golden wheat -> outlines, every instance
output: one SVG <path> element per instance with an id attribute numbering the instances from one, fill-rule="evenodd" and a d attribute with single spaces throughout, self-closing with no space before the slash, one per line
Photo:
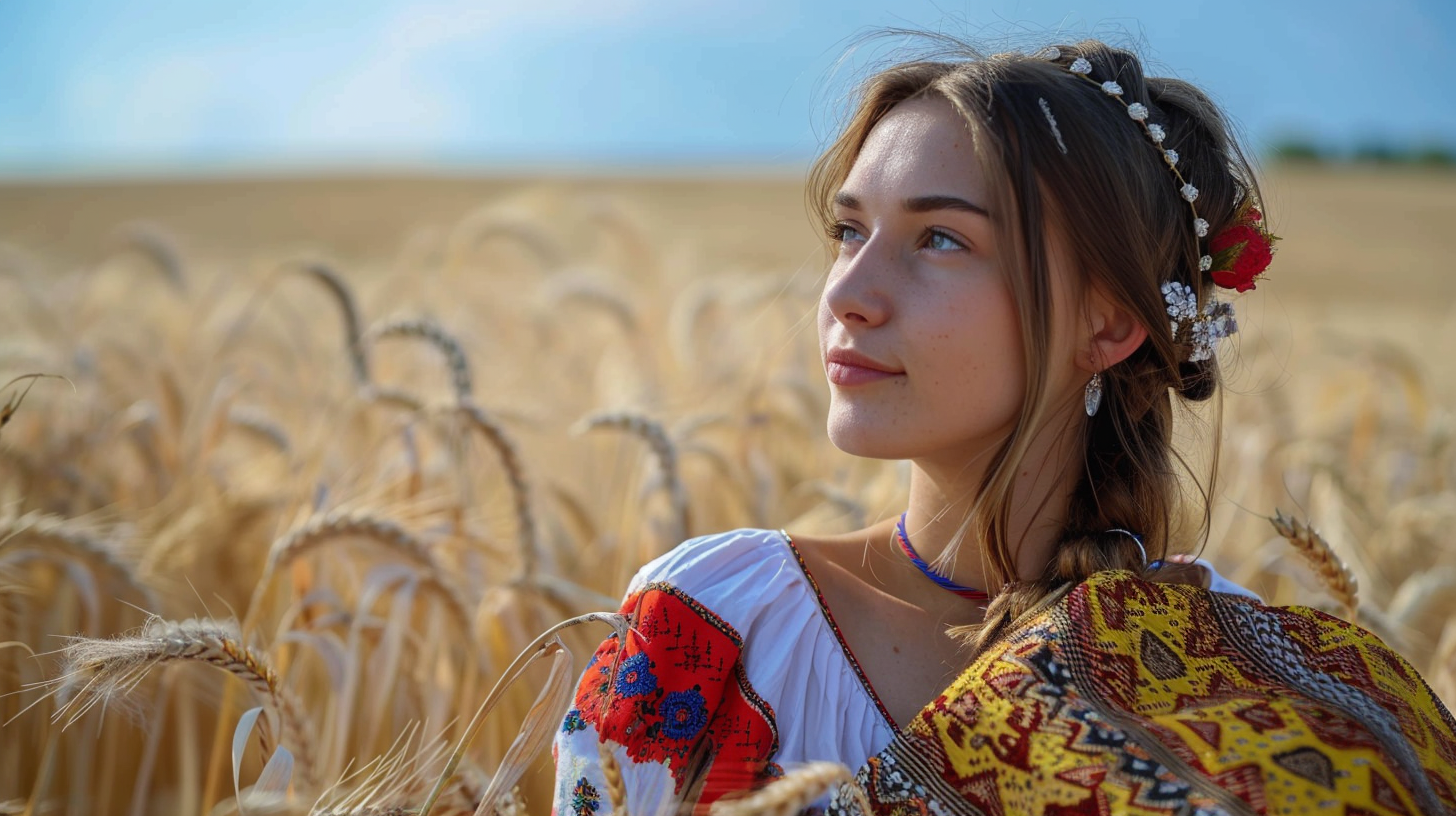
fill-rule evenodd
<path id="1" fill-rule="evenodd" d="M 840 786 L 848 787 L 851 802 L 855 804 L 863 816 L 872 814 L 866 795 L 848 768 L 836 762 L 812 762 L 788 772 L 781 778 L 746 797 L 716 801 L 711 809 L 712 816 L 795 816 L 829 791 Z"/>
<path id="2" fill-rule="evenodd" d="M 158 666 L 173 661 L 191 661 L 211 665 L 241 680 L 279 723 L 277 734 L 265 723 L 262 733 L 265 753 L 271 753 L 280 740 L 293 753 L 306 788 L 315 785 L 312 768 L 313 752 L 311 729 L 302 703 L 281 683 L 267 656 L 243 644 L 235 622 L 198 619 L 175 622 L 153 617 L 137 634 L 109 639 L 73 638 L 64 649 L 64 666 L 58 678 L 48 683 L 65 701 L 54 717 L 72 725 L 96 705 L 118 702 Z"/>
<path id="3" fill-rule="evenodd" d="M 616 742 L 603 738 L 598 745 L 599 759 L 605 782 L 612 813 L 618 816 L 629 816 L 629 806 L 622 769 L 615 755 Z"/>
<path id="4" fill-rule="evenodd" d="M 377 340 L 392 337 L 410 337 L 422 340 L 435 347 L 445 357 L 451 376 L 452 385 L 458 402 L 464 403 L 473 397 L 473 379 L 468 358 L 460 341 L 432 320 L 421 318 L 390 320 L 371 327 L 366 335 L 367 339 Z"/>
<path id="5" fill-rule="evenodd" d="M 541 547 L 533 504 L 532 492 L 517 448 L 509 433 L 491 415 L 478 405 L 462 402 L 458 409 L 471 428 L 479 432 L 496 452 L 500 459 L 512 492 L 522 563 L 519 577 L 528 581 L 534 575 L 540 556 Z"/>
<path id="6" fill-rule="evenodd" d="M 688 498 L 679 474 L 679 463 L 676 446 L 660 422 L 644 415 L 631 412 L 605 412 L 591 415 L 578 422 L 574 429 L 576 433 L 584 433 L 592 430 L 607 428 L 622 430 L 635 435 L 647 443 L 658 464 L 663 489 L 667 492 L 673 514 L 674 526 L 670 540 L 684 540 L 690 528 Z"/>
<path id="7" fill-rule="evenodd" d="M 161 601 L 152 588 L 137 576 L 132 565 L 118 556 L 115 547 L 76 528 L 66 520 L 45 514 L 32 512 L 10 521 L 0 519 L 0 564 L 35 558 L 51 558 L 60 553 L 90 568 L 93 574 L 111 577 L 128 590 L 134 601 L 147 611 L 155 613 L 161 609 Z"/>
<path id="8" fill-rule="evenodd" d="M 826 396 L 808 335 L 820 277 L 793 183 L 641 183 L 626 203 L 598 183 L 526 190 L 486 185 L 495 200 L 460 219 L 464 198 L 432 211 L 388 200 L 387 212 L 425 219 L 392 234 L 375 215 L 339 219 L 371 228 L 329 235 L 325 213 L 364 200 L 358 188 L 321 181 L 273 189 L 270 207 L 226 184 L 165 193 L 204 202 L 212 224 L 171 216 L 118 241 L 109 232 L 148 206 L 138 198 L 32 188 L 27 201 L 68 198 L 68 242 L 44 253 L 0 245 L 0 383 L 27 370 L 65 373 L 72 387 L 0 388 L 0 537 L 30 525 L 0 549 L 0 651 L 0 683 L 34 688 L 48 676 L 41 654 L 53 635 L 102 635 L 136 604 L 181 620 L 220 605 L 234 609 L 319 727 L 315 748 L 294 751 L 320 775 L 341 780 L 314 812 L 416 812 L 438 783 L 435 813 L 475 813 L 514 744 L 513 764 L 546 737 L 550 718 L 530 690 L 505 684 L 489 695 L 489 721 L 452 722 L 548 622 L 587 608 L 615 608 L 631 571 L 697 529 L 762 526 L 838 532 L 904 506 L 904 468 L 840 455 L 823 436 Z M 1448 703 L 1456 699 L 1456 606 L 1447 585 L 1456 510 L 1456 379 L 1425 351 L 1456 343 L 1446 279 L 1425 275 L 1388 288 L 1420 297 L 1374 299 L 1341 295 L 1342 257 L 1375 251 L 1318 226 L 1356 209 L 1324 200 L 1396 200 L 1381 179 L 1300 177 L 1288 189 L 1312 234 L 1291 237 L 1268 291 L 1282 309 L 1260 320 L 1262 284 L 1230 373 L 1247 375 L 1226 401 L 1223 471 L 1207 557 L 1275 603 L 1358 606 L 1359 621 L 1408 655 Z M 166 671 L 146 699 L 156 713 L 142 734 L 98 705 L 66 731 L 17 697 L 0 697 L 1 740 L 35 751 L 0 751 L 0 810 L 115 813 L 300 811 L 307 802 L 233 796 L 228 747 L 246 685 L 226 681 L 218 705 L 215 673 Z M 382 326 L 364 318 L 380 306 L 450 327 L 489 325 L 492 350 L 533 349 L 489 357 L 490 393 L 460 402 L 486 370 L 465 368 L 465 335 L 433 344 L 446 355 L 453 400 L 439 406 L 414 377 L 386 383 Z M 460 455 L 475 432 L 494 448 L 513 511 L 506 536 L 465 523 L 480 465 Z M 624 479 L 622 447 L 561 432 L 613 404 L 640 407 L 608 424 L 650 446 Z M 1329 602 L 1261 520 L 1273 498 L 1297 504 L 1325 535 L 1287 518 L 1281 523 L 1331 587 Z M 342 315 L 342 329 L 287 297 L 254 323 L 278 281 L 301 273 L 326 291 Z M 544 811 L 551 775 L 541 768 L 495 794 L 498 813 Z M 1451 215 L 1451 182 L 1409 181 L 1431 224 Z M 350 258 L 349 269 L 294 255 L 300 226 Z M 1443 250 L 1408 239 L 1393 270 L 1439 268 Z M 325 532 L 328 507 L 382 523 L 364 535 Z M 43 224 L 39 218 L 0 187 L 1 224 Z M 746 221 L 729 225 L 682 196 L 699 185 L 692 202 L 722 202 Z M 1300 266 L 1318 270 L 1319 309 L 1304 306 Z M 168 286 L 137 286 L 109 270 L 166 275 Z M 1408 214 L 1363 235 L 1411 233 Z M 579 651 L 600 639 L 567 631 L 564 641 Z M 287 239 L 270 243 L 265 223 L 286 224 Z M 434 741 L 419 738 L 426 722 L 442 730 Z"/>
<path id="9" fill-rule="evenodd" d="M 1292 545 L 1294 549 L 1302 555 L 1334 599 L 1342 605 L 1347 619 L 1353 620 L 1358 610 L 1358 587 L 1355 579 L 1345 564 L 1338 558 L 1325 540 L 1314 529 L 1276 509 L 1275 514 L 1270 520 L 1276 531 Z"/>
<path id="10" fill-rule="evenodd" d="M 270 550 L 265 575 L 272 575 L 306 553 L 330 543 L 352 540 L 364 541 L 402 558 L 419 569 L 426 585 L 438 591 L 463 633 L 473 632 L 473 606 L 429 547 L 398 524 L 390 520 L 359 513 L 334 513 L 314 518 L 277 539 Z"/>
<path id="11" fill-rule="evenodd" d="M 180 294 L 185 295 L 188 290 L 182 257 L 174 237 L 157 224 L 145 222 L 134 222 L 118 228 L 115 235 L 119 249 L 129 249 L 137 252 L 150 260 L 171 286 Z"/>
<path id="12" fill-rule="evenodd" d="M 298 271 L 320 282 L 338 305 L 343 323 L 345 346 L 356 382 L 361 388 L 370 384 L 370 369 L 362 332 L 363 320 L 352 289 L 342 276 L 330 265 L 319 259 L 301 259 L 285 263 L 284 269 Z"/>

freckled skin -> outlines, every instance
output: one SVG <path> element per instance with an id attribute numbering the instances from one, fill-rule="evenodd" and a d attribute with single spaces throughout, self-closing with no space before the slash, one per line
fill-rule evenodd
<path id="1" fill-rule="evenodd" d="M 906 526 L 921 556 L 930 561 L 951 545 L 993 455 L 1017 423 L 1026 385 L 1018 313 L 998 252 L 991 212 L 992 199 L 967 124 L 943 97 L 931 96 L 897 104 L 870 132 L 837 196 L 834 215 L 844 233 L 819 303 L 818 324 L 821 352 L 850 349 L 893 375 L 833 381 L 843 366 L 832 364 L 828 432 L 836 447 L 857 456 L 911 460 Z M 896 722 L 906 723 L 958 673 L 964 657 L 946 627 L 980 623 L 983 607 L 936 588 L 906 559 L 895 542 L 895 515 L 862 530 L 837 536 L 795 535 L 795 541 L 859 663 Z M 1146 337 L 1146 331 L 1125 311 L 1094 291 L 1077 298 L 1076 271 L 1056 223 L 1047 223 L 1050 299 L 1044 422 L 1030 431 L 1012 498 L 1006 539 L 1016 542 L 1014 570 L 1023 578 L 1040 574 L 1054 550 L 1082 452 L 1075 430 L 1083 419 L 1082 391 L 1092 372 L 1125 359 Z M 978 541 L 962 541 L 948 577 L 964 585 L 996 590 Z"/>
<path id="2" fill-rule="evenodd" d="M 998 264 L 992 220 L 981 214 L 957 210 L 908 212 L 901 203 L 911 197 L 948 194 L 989 209 L 991 198 L 964 122 L 945 100 L 934 97 L 899 104 L 873 129 L 842 188 L 860 202 L 859 208 L 837 207 L 836 217 L 850 227 L 823 290 L 818 317 L 821 350 L 849 347 L 905 374 L 863 386 L 832 387 L 828 429 L 831 440 L 844 451 L 866 457 L 908 459 L 954 467 L 994 450 L 1011 429 L 1021 402 L 1025 376 L 1014 300 Z M 951 240 L 927 238 L 930 229 L 942 229 Z"/>

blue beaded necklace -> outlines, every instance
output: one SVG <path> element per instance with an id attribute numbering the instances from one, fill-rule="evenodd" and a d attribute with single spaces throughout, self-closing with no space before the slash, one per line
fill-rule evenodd
<path id="1" fill-rule="evenodd" d="M 935 572 L 916 552 L 911 545 L 905 526 L 906 514 L 902 514 L 896 527 L 897 539 L 902 550 L 912 563 L 926 576 L 942 588 L 968 600 L 984 601 L 989 599 L 989 595 L 983 590 L 961 585 Z"/>

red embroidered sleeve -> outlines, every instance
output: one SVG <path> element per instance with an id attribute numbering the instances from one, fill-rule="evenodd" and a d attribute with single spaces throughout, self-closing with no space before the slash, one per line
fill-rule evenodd
<path id="1" fill-rule="evenodd" d="M 670 584 L 653 582 L 628 598 L 621 611 L 633 617 L 633 630 L 624 646 L 614 634 L 597 649 L 578 687 L 574 706 L 562 728 L 568 732 L 591 724 L 603 738 L 620 743 L 634 762 L 662 763 L 668 767 L 680 796 L 689 784 L 698 788 L 698 806 L 702 809 L 727 793 L 752 788 L 783 772 L 770 761 L 779 745 L 773 709 L 752 690 L 741 663 L 742 638 L 727 622 Z M 688 780 L 689 766 L 700 759 L 707 771 L 701 779 Z"/>

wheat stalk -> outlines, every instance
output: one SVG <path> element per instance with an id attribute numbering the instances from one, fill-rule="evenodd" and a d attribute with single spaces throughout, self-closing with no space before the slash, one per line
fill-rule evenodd
<path id="1" fill-rule="evenodd" d="M 832 788 L 839 785 L 848 785 L 854 801 L 864 816 L 872 814 L 866 794 L 847 767 L 836 762 L 811 762 L 788 773 L 780 779 L 745 797 L 715 802 L 710 809 L 711 816 L 795 816 Z"/>
<path id="2" fill-rule="evenodd" d="M 71 725 L 98 703 L 106 704 L 124 697 L 156 667 L 176 660 L 205 663 L 239 678 L 280 724 L 277 732 L 294 755 L 297 767 L 308 788 L 313 786 L 313 749 L 307 717 L 301 703 L 281 682 L 266 655 L 243 644 L 236 622 L 207 619 L 191 619 L 179 622 L 153 617 L 135 634 L 109 639 L 75 638 L 63 649 L 64 667 L 58 679 L 46 683 L 56 687 L 56 693 L 66 698 L 53 717 L 55 721 L 65 720 L 64 727 Z M 265 719 L 261 734 L 265 753 L 271 754 L 276 744 L 275 733 Z"/>
<path id="3" fill-rule="evenodd" d="M 484 409 L 472 403 L 464 402 L 457 408 L 472 428 L 480 432 L 498 455 L 511 488 L 521 546 L 519 550 L 522 560 L 519 580 L 529 580 L 534 575 L 540 556 L 540 540 L 533 508 L 533 496 L 517 447 L 508 432 Z"/>
<path id="4" fill-rule="evenodd" d="M 690 526 L 688 498 L 680 476 L 678 455 L 675 445 L 660 422 L 641 414 L 630 412 L 611 412 L 592 415 L 578 422 L 573 431 L 579 433 L 606 428 L 622 430 L 640 438 L 647 443 L 658 463 L 660 474 L 672 508 L 675 526 L 673 533 L 675 540 L 685 540 Z"/>
<path id="5" fill-rule="evenodd" d="M 1277 510 L 1274 516 L 1269 519 L 1275 530 L 1299 552 L 1337 602 L 1343 606 L 1347 619 L 1353 620 L 1358 610 L 1358 585 L 1350 570 L 1338 557 L 1319 533 L 1306 524 Z"/>
<path id="6" fill-rule="evenodd" d="M 541 634 L 520 652 L 497 681 L 465 727 L 465 731 L 451 755 L 437 781 L 419 812 L 419 816 L 428 816 L 463 759 L 465 752 L 478 733 L 486 718 L 499 701 L 505 689 L 514 683 L 527 666 L 541 659 L 553 658 L 566 649 L 559 638 L 560 631 L 592 621 L 610 624 L 624 642 L 630 630 L 630 622 L 627 617 L 616 613 L 594 612 L 572 618 L 554 625 Z"/>
<path id="7" fill-rule="evenodd" d="M 276 539 L 270 549 L 265 575 L 258 585 L 259 593 L 266 585 L 268 577 L 306 553 L 336 540 L 355 539 L 366 541 L 402 558 L 422 571 L 426 585 L 436 590 L 445 600 L 447 609 L 464 632 L 473 632 L 473 606 L 450 578 L 448 570 L 440 563 L 428 546 L 395 522 L 366 514 L 331 513 L 316 517 Z"/>
<path id="8" fill-rule="evenodd" d="M 394 812 L 414 814 L 418 808 L 407 803 L 417 800 L 424 795 L 449 751 L 450 745 L 441 739 L 415 741 L 420 729 L 419 724 L 411 724 L 388 751 L 349 774 L 321 795 L 311 810 L 311 816 L 320 816 Z M 489 777 L 470 761 L 462 761 L 460 768 L 450 779 L 441 795 L 441 813 L 450 816 L 467 816 L 475 812 L 485 792 Z M 497 807 L 497 813 L 509 812 L 509 806 L 518 804 L 519 792 L 514 789 L 501 799 L 503 806 Z"/>
<path id="9" fill-rule="evenodd" d="M 423 318 L 390 320 L 370 328 L 367 337 L 376 340 L 392 337 L 410 337 L 420 339 L 432 345 L 443 354 L 450 370 L 453 387 L 457 401 L 463 403 L 472 398 L 473 380 L 467 356 L 461 343 L 452 335 L 433 321 Z"/>

